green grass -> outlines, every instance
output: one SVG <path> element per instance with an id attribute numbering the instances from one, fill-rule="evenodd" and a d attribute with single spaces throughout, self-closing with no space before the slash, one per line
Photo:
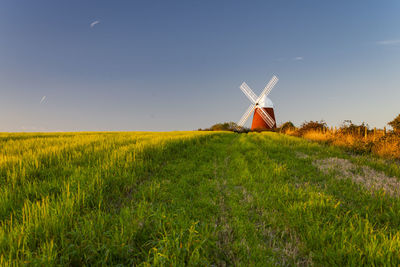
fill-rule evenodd
<path id="1" fill-rule="evenodd" d="M 364 165 L 400 178 L 399 164 L 368 156 L 353 157 L 341 149 L 311 142 L 298 138 L 271 133 L 254 133 L 246 134 L 195 132 L 170 133 L 0 134 L 0 265 L 117 265 L 214 266 L 237 265 L 243 266 L 306 265 L 400 265 L 400 198 L 389 197 L 383 190 L 372 193 L 349 179 L 337 179 L 333 172 L 325 174 L 312 164 L 315 160 L 332 157 L 348 159 L 359 167 Z"/>

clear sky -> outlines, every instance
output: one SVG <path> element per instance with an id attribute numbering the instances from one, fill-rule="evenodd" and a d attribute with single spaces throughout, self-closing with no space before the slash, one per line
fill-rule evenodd
<path id="1" fill-rule="evenodd" d="M 338 125 L 348 118 L 357 123 L 364 121 L 373 127 L 382 127 L 400 112 L 400 1 L 277 1 L 152 1 L 24 0 L 0 0 L 0 131 L 51 131 L 146 130 L 152 131 L 187 130 L 207 127 L 217 122 L 238 121 L 250 103 L 238 87 L 244 80 L 258 95 L 274 73 L 280 80 L 269 96 L 274 103 L 278 123 L 290 120 L 298 125 L 307 120 L 325 120 L 331 125 Z"/>

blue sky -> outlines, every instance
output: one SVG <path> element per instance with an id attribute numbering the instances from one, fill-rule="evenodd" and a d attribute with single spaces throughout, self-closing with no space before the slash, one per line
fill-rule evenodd
<path id="1" fill-rule="evenodd" d="M 0 131 L 58 131 L 143 130 L 155 131 L 188 130 L 207 127 L 217 122 L 238 121 L 250 103 L 238 87 L 244 80 L 258 95 L 274 73 L 280 80 L 269 96 L 274 103 L 278 123 L 290 120 L 298 125 L 307 120 L 324 120 L 333 126 L 349 119 L 357 123 L 364 121 L 373 127 L 382 127 L 400 113 L 400 1 L 148 1 L 89 1 L 79 0 L 57 1 L 2 0 L 0 6 Z"/>

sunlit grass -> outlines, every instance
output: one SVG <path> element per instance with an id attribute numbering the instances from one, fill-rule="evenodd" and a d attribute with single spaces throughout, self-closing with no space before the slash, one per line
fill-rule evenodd
<path id="1" fill-rule="evenodd" d="M 392 133 L 385 135 L 383 131 L 381 130 L 376 133 L 371 133 L 366 135 L 354 134 L 345 134 L 338 132 L 334 132 L 329 130 L 323 131 L 312 130 L 304 133 L 302 137 L 310 140 L 324 142 L 329 144 L 346 148 L 353 150 L 357 152 L 372 153 L 379 156 L 392 159 L 400 159 L 400 135 Z M 290 135 L 296 134 L 297 132 L 294 131 L 286 133 Z"/>
<path id="2" fill-rule="evenodd" d="M 195 266 L 258 265 L 396 265 L 400 263 L 400 201 L 381 190 L 371 192 L 349 179 L 337 179 L 335 172 L 323 173 L 313 164 L 316 160 L 334 157 L 346 159 L 359 166 L 365 165 L 392 176 L 400 177 L 400 169 L 398 165 L 366 156 L 354 158 L 335 146 L 326 146 L 299 138 L 272 133 L 237 134 L 224 132 L 123 133 L 4 134 L 0 134 L 0 265 L 144 265 L 191 265 Z"/>

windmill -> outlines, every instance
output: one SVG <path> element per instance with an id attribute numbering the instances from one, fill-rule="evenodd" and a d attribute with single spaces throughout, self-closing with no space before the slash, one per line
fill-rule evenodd
<path id="1" fill-rule="evenodd" d="M 251 104 L 237 124 L 239 128 L 243 127 L 250 115 L 254 111 L 253 121 L 251 128 L 252 130 L 257 129 L 264 130 L 268 129 L 272 129 L 276 127 L 276 125 L 273 107 L 272 101 L 267 97 L 270 92 L 275 85 L 278 81 L 278 77 L 273 76 L 262 92 L 258 97 L 255 94 L 248 85 L 244 81 L 241 85 L 240 88 L 243 92 L 249 99 L 251 102 Z"/>

